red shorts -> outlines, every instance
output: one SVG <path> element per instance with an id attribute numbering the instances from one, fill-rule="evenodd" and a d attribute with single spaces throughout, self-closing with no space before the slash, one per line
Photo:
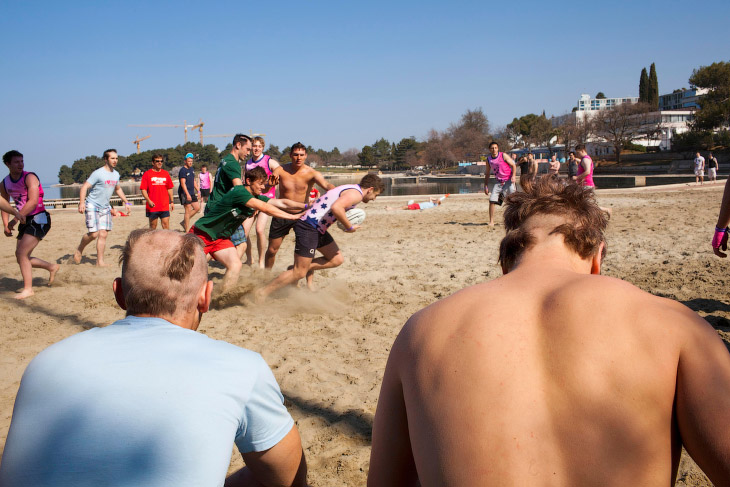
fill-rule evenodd
<path id="1" fill-rule="evenodd" d="M 411 210 L 420 210 L 420 204 L 418 203 L 413 203 L 415 204 L 408 205 L 408 209 Z"/>
<path id="2" fill-rule="evenodd" d="M 213 240 L 209 235 L 193 226 L 188 233 L 192 233 L 202 240 L 204 244 L 204 254 L 210 254 L 228 248 L 233 248 L 235 247 L 233 243 L 230 239 L 219 239 Z"/>

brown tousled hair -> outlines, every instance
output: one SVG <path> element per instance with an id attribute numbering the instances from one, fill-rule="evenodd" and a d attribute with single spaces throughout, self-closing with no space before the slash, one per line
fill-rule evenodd
<path id="1" fill-rule="evenodd" d="M 504 214 L 506 233 L 500 244 L 499 262 L 507 273 L 511 270 L 525 251 L 530 249 L 535 244 L 535 237 L 523 226 L 528 219 L 536 215 L 554 215 L 565 219 L 565 223 L 559 225 L 550 231 L 549 235 L 558 234 L 563 235 L 566 246 L 584 259 L 591 257 L 600 249 L 601 243 L 605 243 L 605 231 L 610 217 L 597 205 L 593 191 L 574 183 L 568 183 L 554 175 L 541 177 L 525 187 L 523 192 L 514 193 L 505 199 L 506 208 Z M 606 248 L 604 244 L 602 256 L 605 256 Z"/>

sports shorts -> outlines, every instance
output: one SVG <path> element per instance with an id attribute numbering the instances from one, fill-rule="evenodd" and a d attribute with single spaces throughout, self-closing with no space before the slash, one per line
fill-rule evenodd
<path id="1" fill-rule="evenodd" d="M 716 168 L 710 168 L 709 167 L 708 172 L 709 177 L 713 179 L 716 178 Z"/>
<path id="2" fill-rule="evenodd" d="M 101 230 L 112 231 L 112 222 L 111 207 L 107 205 L 106 207 L 99 207 L 95 205 L 87 203 L 85 206 L 85 216 L 86 226 L 89 233 L 94 233 Z"/>
<path id="3" fill-rule="evenodd" d="M 201 197 L 206 197 L 207 199 L 210 195 L 210 189 L 205 189 L 201 188 L 200 191 Z"/>
<path id="4" fill-rule="evenodd" d="M 160 219 L 169 218 L 170 216 L 170 212 L 168 211 L 154 211 L 146 210 L 146 217 L 152 220 L 159 218 Z"/>
<path id="5" fill-rule="evenodd" d="M 294 226 L 298 220 L 292 220 L 273 217 L 271 223 L 269 231 L 269 240 L 274 239 L 281 238 L 287 235 Z"/>
<path id="6" fill-rule="evenodd" d="M 307 222 L 300 220 L 295 220 L 294 230 L 296 239 L 295 242 L 295 255 L 306 257 L 313 258 L 316 250 L 334 242 L 332 237 L 327 231 L 323 234 Z"/>
<path id="7" fill-rule="evenodd" d="M 233 242 L 229 239 L 213 239 L 206 233 L 200 230 L 193 226 L 189 231 L 189 233 L 192 233 L 202 240 L 204 245 L 204 253 L 209 254 L 228 248 L 234 248 Z"/>
<path id="8" fill-rule="evenodd" d="M 415 203 L 407 205 L 408 210 L 420 210 L 420 204 L 418 203 Z"/>
<path id="9" fill-rule="evenodd" d="M 516 191 L 515 184 L 511 180 L 501 181 L 498 180 L 494 185 L 491 192 L 490 196 L 489 201 L 493 203 L 498 203 L 501 195 L 503 199 Z"/>
<path id="10" fill-rule="evenodd" d="M 31 217 L 27 217 L 25 224 L 19 223 L 17 239 L 20 240 L 26 233 L 41 240 L 45 237 L 50 230 L 51 226 L 51 219 L 50 215 L 47 211 L 43 211 L 34 215 Z"/>
<path id="11" fill-rule="evenodd" d="M 700 169 L 695 169 L 694 174 L 697 176 L 704 176 L 704 170 Z"/>
<path id="12" fill-rule="evenodd" d="M 237 246 L 245 242 L 246 242 L 246 237 L 243 225 L 240 225 L 236 230 L 231 236 L 230 239 L 233 243 L 236 247 Z"/>
<path id="13" fill-rule="evenodd" d="M 191 198 L 189 201 L 186 197 L 185 193 L 182 191 L 178 191 L 178 195 L 180 202 L 181 205 L 185 206 L 198 201 L 197 195 L 194 192 L 190 193 Z"/>

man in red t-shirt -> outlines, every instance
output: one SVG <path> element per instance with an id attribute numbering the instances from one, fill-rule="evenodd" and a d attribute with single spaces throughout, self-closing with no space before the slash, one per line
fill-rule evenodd
<path id="1" fill-rule="evenodd" d="M 163 229 L 169 229 L 169 222 L 170 212 L 173 211 L 173 182 L 169 173 L 162 169 L 163 157 L 158 154 L 153 154 L 152 169 L 146 171 L 142 177 L 140 189 L 146 201 L 146 215 L 149 220 L 149 226 L 153 229 L 157 229 L 157 218 L 161 220 Z"/>

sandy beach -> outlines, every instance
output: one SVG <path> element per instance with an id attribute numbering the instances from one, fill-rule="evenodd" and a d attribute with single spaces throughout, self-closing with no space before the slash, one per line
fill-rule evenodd
<path id="1" fill-rule="evenodd" d="M 504 226 L 487 227 L 488 200 L 483 194 L 450 196 L 442 207 L 425 211 L 385 211 L 385 206 L 403 205 L 410 197 L 386 197 L 362 207 L 368 215 L 360 231 L 349 235 L 333 227 L 331 232 L 345 255 L 345 262 L 340 268 L 321 272 L 315 278 L 320 290 L 313 294 L 305 290 L 288 289 L 276 294 L 263 306 L 252 305 L 251 290 L 271 277 L 265 271 L 244 269 L 236 291 L 216 299 L 213 309 L 204 316 L 199 332 L 261 353 L 273 370 L 300 431 L 309 467 L 309 480 L 312 486 L 364 486 L 370 455 L 370 432 L 385 364 L 392 342 L 410 314 L 467 286 L 500 277 L 497 253 Z M 729 262 L 713 256 L 710 243 L 724 184 L 710 186 L 678 185 L 668 189 L 598 191 L 599 204 L 613 208 L 603 274 L 622 278 L 653 294 L 673 298 L 692 308 L 712 324 L 725 341 L 730 345 Z M 63 264 L 52 287 L 46 287 L 47 272 L 34 271 L 35 296 L 20 302 L 13 299 L 14 291 L 21 287 L 20 273 L 14 257 L 15 238 L 0 239 L 0 311 L 5 317 L 0 325 L 0 452 L 4 445 L 22 372 L 36 354 L 53 343 L 86 329 L 107 325 L 124 315 L 113 299 L 110 282 L 121 273 L 116 258 L 130 230 L 145 226 L 144 207 L 136 206 L 131 217 L 114 219 L 114 229 L 107 241 L 107 268 L 95 268 L 95 246 L 89 246 L 80 265 L 67 263 L 85 229 L 83 216 L 74 210 L 52 210 L 52 230 L 33 255 Z M 712 486 L 687 455 L 683 456 L 677 486 Z M 293 233 L 284 241 L 274 271 L 275 275 L 293 262 Z M 223 267 L 212 263 L 209 276 L 218 283 L 223 273 Z M 170 225 L 178 230 L 183 210 L 177 205 Z M 237 451 L 232 456 L 231 471 L 244 465 Z"/>

